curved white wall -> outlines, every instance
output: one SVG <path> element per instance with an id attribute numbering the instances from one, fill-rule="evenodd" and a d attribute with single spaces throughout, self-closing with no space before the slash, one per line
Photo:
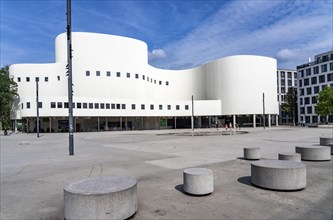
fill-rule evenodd
<path id="1" fill-rule="evenodd" d="M 278 114 L 278 109 L 276 85 L 276 59 L 258 56 L 234 56 L 223 58 L 201 66 L 191 69 L 177 71 L 173 70 L 164 70 L 153 67 L 148 64 L 148 55 L 147 46 L 144 42 L 129 38 L 102 34 L 88 33 L 79 33 L 73 32 L 73 39 L 73 98 L 75 103 L 94 103 L 125 104 L 127 109 L 74 109 L 74 116 L 191 116 L 191 95 L 197 100 L 194 104 L 195 115 L 222 115 L 245 114 L 262 114 L 262 93 L 265 93 L 266 114 Z M 24 107 L 20 109 L 17 117 L 32 117 L 36 116 L 35 93 L 35 77 L 40 77 L 40 101 L 43 102 L 43 107 L 40 111 L 40 116 L 68 116 L 68 109 L 63 108 L 50 108 L 50 102 L 67 102 L 67 79 L 65 66 L 67 62 L 67 43 L 65 34 L 61 34 L 56 39 L 56 63 L 50 64 L 18 64 L 10 66 L 10 72 L 18 82 L 18 90 L 21 103 L 31 102 L 30 110 Z M 140 109 L 141 104 L 146 105 L 145 110 Z M 86 71 L 90 71 L 90 76 L 86 76 Z M 100 76 L 96 76 L 96 71 L 100 71 Z M 26 77 L 30 77 L 30 82 L 26 82 Z M 154 110 L 150 110 L 150 105 L 154 105 Z M 120 72 L 121 76 L 117 78 L 117 72 Z M 132 104 L 136 106 L 135 110 L 131 108 Z M 178 104 L 180 106 L 179 110 L 175 109 Z M 45 77 L 48 77 L 48 82 L 45 82 Z M 128 72 L 131 77 L 126 77 Z M 163 109 L 158 109 L 161 104 Z M 167 109 L 169 104 L 172 109 Z M 108 71 L 111 75 L 107 76 Z"/>

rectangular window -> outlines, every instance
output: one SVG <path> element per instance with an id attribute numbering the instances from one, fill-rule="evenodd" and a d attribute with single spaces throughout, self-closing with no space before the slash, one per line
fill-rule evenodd
<path id="1" fill-rule="evenodd" d="M 111 105 L 111 109 L 115 109 L 115 104 L 113 102 Z"/>
<path id="2" fill-rule="evenodd" d="M 327 82 L 332 81 L 333 81 L 333 73 L 329 73 L 331 74 L 327 74 Z"/>
<path id="3" fill-rule="evenodd" d="M 185 110 L 189 110 L 189 105 L 185 105 Z"/>
<path id="4" fill-rule="evenodd" d="M 159 81 L 159 85 L 162 85 L 162 81 Z"/>
<path id="5" fill-rule="evenodd" d="M 121 105 L 120 104 L 116 104 L 116 108 L 119 109 L 120 109 Z"/>
<path id="6" fill-rule="evenodd" d="M 300 110 L 300 114 L 304 114 L 304 107 L 301 107 Z"/>
<path id="7" fill-rule="evenodd" d="M 99 109 L 99 103 L 94 103 L 94 107 L 95 109 Z"/>
<path id="8" fill-rule="evenodd" d="M 304 77 L 304 70 L 300 70 L 299 73 L 299 74 L 301 78 Z"/>
<path id="9" fill-rule="evenodd" d="M 281 87 L 281 93 L 285 93 L 286 91 L 285 92 L 285 87 Z"/>
<path id="10" fill-rule="evenodd" d="M 316 96 L 313 96 L 312 99 L 312 104 L 316 104 L 317 103 L 317 99 Z"/>
<path id="11" fill-rule="evenodd" d="M 163 110 L 163 106 L 161 105 L 159 105 L 159 110 Z"/>
<path id="12" fill-rule="evenodd" d="M 145 110 L 145 105 L 143 104 L 141 104 L 141 110 Z"/>
<path id="13" fill-rule="evenodd" d="M 300 98 L 300 105 L 303 105 L 303 98 Z"/>
<path id="14" fill-rule="evenodd" d="M 45 77 L 44 80 L 46 82 L 48 82 L 48 77 Z"/>
<path id="15" fill-rule="evenodd" d="M 96 76 L 100 76 L 100 71 L 96 71 Z"/>
<path id="16" fill-rule="evenodd" d="M 26 82 L 30 82 L 30 77 L 26 77 Z"/>
<path id="17" fill-rule="evenodd" d="M 145 75 L 144 76 L 143 74 L 142 79 L 145 80 Z"/>
<path id="18" fill-rule="evenodd" d="M 324 83 L 325 81 L 325 75 L 321 75 L 320 77 L 319 75 L 319 83 Z"/>
<path id="19" fill-rule="evenodd" d="M 308 114 L 312 114 L 312 106 L 308 106 L 307 108 L 307 112 Z"/>
<path id="20" fill-rule="evenodd" d="M 154 110 L 154 105 L 150 105 L 150 110 Z"/>
<path id="21" fill-rule="evenodd" d="M 313 72 L 314 74 L 318 74 L 319 72 L 319 66 L 315 66 L 317 67 L 313 67 Z"/>
<path id="22" fill-rule="evenodd" d="M 57 102 L 57 108 L 62 108 L 62 102 Z"/>
<path id="23" fill-rule="evenodd" d="M 297 72 L 294 72 L 294 79 L 297 79 Z"/>
<path id="24" fill-rule="evenodd" d="M 281 71 L 281 78 L 285 78 L 285 72 L 283 71 Z"/>
<path id="25" fill-rule="evenodd" d="M 122 104 L 122 109 L 126 109 L 126 105 L 124 104 Z"/>
<path id="26" fill-rule="evenodd" d="M 121 73 L 119 72 L 117 72 L 116 75 L 118 77 L 120 77 Z"/>
<path id="27" fill-rule="evenodd" d="M 68 108 L 69 107 L 68 102 L 65 102 L 64 104 L 64 108 Z"/>
<path id="28" fill-rule="evenodd" d="M 72 108 L 75 108 L 75 103 L 73 102 L 72 104 Z"/>
<path id="29" fill-rule="evenodd" d="M 309 69 L 306 69 L 306 76 L 310 76 L 311 74 L 311 68 L 307 68 Z"/>
<path id="30" fill-rule="evenodd" d="M 314 89 L 314 94 L 318 94 L 319 92 L 319 86 L 315 86 Z"/>
<path id="31" fill-rule="evenodd" d="M 58 81 L 60 81 L 60 76 L 57 76 Z"/>
<path id="32" fill-rule="evenodd" d="M 83 103 L 83 109 L 87 109 L 88 105 L 87 103 Z"/>
<path id="33" fill-rule="evenodd" d="M 93 109 L 93 103 L 89 103 L 89 109 Z"/>
<path id="34" fill-rule="evenodd" d="M 333 69 L 333 63 L 332 61 L 329 65 L 330 67 L 330 71 L 332 71 Z"/>
<path id="35" fill-rule="evenodd" d="M 288 79 L 291 79 L 292 77 L 292 73 L 291 72 L 287 72 Z"/>
<path id="36" fill-rule="evenodd" d="M 180 110 L 180 106 L 178 105 L 176 105 L 176 110 Z"/>
<path id="37" fill-rule="evenodd" d="M 308 87 L 310 88 L 306 88 L 307 94 L 307 95 L 311 95 L 312 93 L 312 87 Z"/>
<path id="38" fill-rule="evenodd" d="M 308 97 L 304 98 L 304 104 L 310 104 L 310 99 L 311 98 Z"/>
<path id="39" fill-rule="evenodd" d="M 21 78 L 19 76 L 17 79 L 18 82 L 21 82 Z"/>
<path id="40" fill-rule="evenodd" d="M 311 77 L 311 84 L 314 85 L 312 84 L 317 84 L 317 77 L 315 76 L 316 77 Z"/>
<path id="41" fill-rule="evenodd" d="M 152 84 L 153 81 L 151 77 L 150 81 Z"/>
<path id="42" fill-rule="evenodd" d="M 42 108 L 42 102 L 38 102 L 38 108 Z"/>
<path id="43" fill-rule="evenodd" d="M 304 89 L 300 89 L 300 96 L 303 96 L 304 94 Z"/>
<path id="44" fill-rule="evenodd" d="M 156 84 L 156 80 L 154 80 L 154 84 Z"/>
<path id="45" fill-rule="evenodd" d="M 171 105 L 167 105 L 167 109 L 170 110 L 171 110 Z"/>
<path id="46" fill-rule="evenodd" d="M 299 86 L 302 87 L 302 80 L 300 78 L 299 82 Z"/>
<path id="47" fill-rule="evenodd" d="M 82 108 L 82 104 L 81 103 L 77 103 L 77 108 L 80 109 Z"/>
<path id="48" fill-rule="evenodd" d="M 327 72 L 327 64 L 323 64 L 322 66 L 321 64 L 321 72 L 324 73 L 322 72 Z"/>
<path id="49" fill-rule="evenodd" d="M 55 102 L 51 102 L 50 104 L 50 108 L 56 108 L 56 103 Z"/>
<path id="50" fill-rule="evenodd" d="M 106 76 L 110 77 L 111 76 L 111 72 L 109 71 L 107 71 L 106 74 Z"/>
<path id="51" fill-rule="evenodd" d="M 130 73 L 125 74 L 127 75 L 127 78 L 130 78 Z"/>
<path id="52" fill-rule="evenodd" d="M 24 109 L 24 105 L 25 104 L 21 103 L 21 109 Z"/>
<path id="53" fill-rule="evenodd" d="M 169 84 L 168 80 L 167 82 L 166 80 L 166 86 L 170 85 Z"/>
<path id="54" fill-rule="evenodd" d="M 131 107 L 133 111 L 134 109 L 135 111 L 136 107 L 135 104 L 130 105 L 133 107 Z"/>
<path id="55" fill-rule="evenodd" d="M 139 74 L 135 74 L 135 78 L 138 79 L 139 78 Z"/>
<path id="56" fill-rule="evenodd" d="M 26 108 L 29 109 L 30 107 L 30 102 L 27 102 L 26 104 Z"/>
<path id="57" fill-rule="evenodd" d="M 108 103 L 106 103 L 106 109 L 110 109 L 110 104 Z"/>
<path id="58" fill-rule="evenodd" d="M 290 80 L 292 79 L 288 80 L 288 86 L 291 87 L 292 85 L 292 80 Z"/>
<path id="59" fill-rule="evenodd" d="M 39 77 L 35 77 L 35 81 L 38 82 L 39 82 Z"/>
<path id="60" fill-rule="evenodd" d="M 90 71 L 86 71 L 86 76 L 90 76 Z"/>
<path id="61" fill-rule="evenodd" d="M 304 86 L 308 86 L 309 84 L 309 78 L 305 78 L 307 79 L 304 79 Z"/>
<path id="62" fill-rule="evenodd" d="M 104 103 L 100 103 L 100 108 L 103 109 L 105 108 L 105 104 Z"/>

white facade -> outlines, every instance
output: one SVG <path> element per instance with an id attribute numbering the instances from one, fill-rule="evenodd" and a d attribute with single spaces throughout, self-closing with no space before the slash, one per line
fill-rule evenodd
<path id="1" fill-rule="evenodd" d="M 289 88 L 293 87 L 297 89 L 297 72 L 296 70 L 284 69 L 278 69 L 277 72 L 277 90 L 278 94 L 279 112 L 279 124 L 288 124 L 293 123 L 293 119 L 292 115 L 289 116 L 283 109 L 283 107 L 282 107 L 285 102 L 285 98 L 288 92 Z"/>
<path id="2" fill-rule="evenodd" d="M 192 94 L 194 98 L 194 116 L 206 117 L 228 115 L 263 115 L 263 92 L 265 96 L 265 113 L 270 116 L 279 114 L 276 87 L 276 60 L 268 57 L 244 55 L 225 57 L 195 68 L 184 70 L 166 70 L 153 67 L 148 64 L 148 47 L 144 42 L 134 39 L 124 37 L 102 34 L 73 32 L 72 36 L 73 58 L 73 101 L 76 105 L 73 112 L 79 131 L 83 127 L 94 126 L 87 120 L 96 117 L 98 130 L 102 122 L 104 128 L 108 129 L 108 125 L 116 117 L 120 118 L 120 127 L 129 120 L 135 119 L 142 122 L 142 128 L 159 128 L 159 119 L 164 117 L 175 119 L 179 117 L 192 117 Z M 66 119 L 68 115 L 67 102 L 68 81 L 66 76 L 67 54 L 67 45 L 66 34 L 61 34 L 56 39 L 55 51 L 56 62 L 51 64 L 16 64 L 10 66 L 10 73 L 18 84 L 19 104 L 13 119 L 31 119 L 36 118 L 36 87 L 35 78 L 39 77 L 39 100 L 42 104 L 39 113 L 40 117 L 45 119 L 41 126 L 57 129 L 57 121 Z"/>
<path id="3" fill-rule="evenodd" d="M 319 92 L 326 86 L 333 87 L 333 50 L 315 56 L 315 61 L 311 62 L 298 66 L 297 66 L 299 86 L 298 89 L 298 99 L 299 106 L 298 110 L 299 114 L 299 121 L 306 124 L 319 123 L 332 122 L 333 118 L 320 117 L 320 116 L 316 114 L 317 97 Z"/>

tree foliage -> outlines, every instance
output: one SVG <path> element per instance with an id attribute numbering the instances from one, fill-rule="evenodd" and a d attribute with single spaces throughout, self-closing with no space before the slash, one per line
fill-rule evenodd
<path id="1" fill-rule="evenodd" d="M 295 118 L 297 107 L 297 89 L 294 87 L 290 87 L 285 97 L 285 103 L 283 105 L 283 109 L 288 115 L 292 116 L 294 125 L 295 123 Z"/>
<path id="2" fill-rule="evenodd" d="M 319 115 L 324 116 L 333 115 L 333 88 L 329 87 L 330 86 L 325 86 L 323 90 L 319 92 L 319 94 L 317 98 L 318 103 L 317 104 L 317 109 L 316 113 Z"/>
<path id="3" fill-rule="evenodd" d="M 18 95 L 17 92 L 17 85 L 14 81 L 12 77 L 10 77 L 9 72 L 9 66 L 7 65 L 0 69 L 0 122 L 1 122 L 4 129 L 9 129 L 10 125 L 10 116 L 11 108 L 14 102 Z"/>

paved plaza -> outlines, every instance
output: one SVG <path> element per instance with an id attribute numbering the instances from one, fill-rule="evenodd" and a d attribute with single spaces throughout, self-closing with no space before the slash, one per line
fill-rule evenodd
<path id="1" fill-rule="evenodd" d="M 270 128 L 241 128 L 249 133 L 234 135 L 221 135 L 221 130 L 211 129 L 195 130 L 196 134 L 202 132 L 210 135 L 205 136 L 197 135 L 191 136 L 191 130 L 124 131 L 118 132 L 74 133 L 75 149 L 75 156 L 68 156 L 68 133 L 43 133 L 39 139 L 33 134 L 14 133 L 8 136 L 0 135 L 1 155 L 1 219 L 63 219 L 63 189 L 66 184 L 89 177 L 115 175 L 128 176 L 138 178 L 138 212 L 130 219 L 332 219 L 333 196 L 332 187 L 332 161 L 316 162 L 304 162 L 307 170 L 307 187 L 299 191 L 272 191 L 256 187 L 251 184 L 251 161 L 242 160 L 244 147 L 260 147 L 262 159 L 278 159 L 278 153 L 295 153 L 295 145 L 308 145 L 319 144 L 319 136 L 332 136 L 332 128 L 284 127 Z M 200 167 L 212 169 L 214 173 L 214 192 L 207 196 L 191 196 L 184 193 L 182 189 L 183 178 L 182 171 L 191 167 Z"/>

